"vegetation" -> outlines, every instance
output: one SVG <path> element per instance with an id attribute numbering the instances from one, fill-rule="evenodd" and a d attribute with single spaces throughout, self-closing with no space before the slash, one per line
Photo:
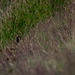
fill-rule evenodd
<path id="1" fill-rule="evenodd" d="M 15 38 L 18 34 L 19 35 L 22 36 L 27 34 L 31 28 L 35 27 L 37 23 L 47 18 L 52 14 L 54 15 L 53 12 L 61 10 L 61 8 L 63 8 L 66 2 L 66 0 L 43 0 L 45 1 L 41 0 L 18 0 L 20 1 L 14 0 L 13 2 L 10 0 L 10 2 L 7 1 L 9 0 L 0 0 L 2 2 L 3 6 L 0 13 L 1 13 L 1 16 L 0 23 L 1 21 L 0 26 L 0 35 L 1 33 L 0 38 L 0 46 L 1 46 L 0 48 L 4 48 L 7 44 L 8 46 L 8 42 L 12 42 Z M 6 6 L 7 4 L 7 8 Z M 5 11 L 4 9 L 5 7 Z"/>
<path id="2" fill-rule="evenodd" d="M 75 4 L 75 1 L 74 1 L 70 3 L 68 0 L 0 0 L 1 1 L 0 15 L 0 54 L 0 75 L 24 75 L 22 74 L 31 75 L 75 75 L 75 70 L 74 72 L 75 66 L 75 25 L 74 18 L 75 20 L 75 12 L 74 8 Z M 17 44 L 13 43 L 16 38 L 17 37 L 16 43 Z M 25 39 L 20 40 L 20 42 L 19 43 L 19 39 L 21 39 L 21 37 Z M 67 5 L 68 3 L 69 2 L 69 5 Z M 8 1 L 10 2 L 7 2 Z"/>

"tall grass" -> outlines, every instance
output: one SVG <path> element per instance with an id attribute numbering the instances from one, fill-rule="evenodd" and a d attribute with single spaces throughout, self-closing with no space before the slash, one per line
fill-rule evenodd
<path id="1" fill-rule="evenodd" d="M 35 27 L 38 22 L 43 20 L 47 18 L 53 13 L 56 11 L 62 10 L 60 9 L 63 8 L 66 2 L 66 0 L 19 0 L 18 2 L 15 0 L 8 6 L 10 7 L 7 7 L 8 9 L 2 13 L 1 12 L 1 16 L 0 23 L 1 21 L 0 26 L 0 46 L 1 46 L 0 48 L 3 48 L 14 40 L 17 35 L 18 35 L 22 36 L 27 34 L 29 32 L 30 28 L 31 28 Z M 1 10 L 5 9 L 3 8 L 6 7 L 6 2 L 2 2 L 5 3 L 2 8 Z M 2 0 L 4 1 L 6 0 Z"/>

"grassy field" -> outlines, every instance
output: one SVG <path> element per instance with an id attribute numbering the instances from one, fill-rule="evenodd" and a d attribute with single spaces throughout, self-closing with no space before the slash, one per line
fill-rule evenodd
<path id="1" fill-rule="evenodd" d="M 75 75 L 75 0 L 74 0 L 71 2 L 70 2 L 67 0 L 28 0 L 13 0 L 15 1 L 9 0 L 11 1 L 7 3 L 5 0 L 0 0 L 2 3 L 0 4 L 1 6 L 0 13 L 1 11 L 0 18 L 0 57 L 0 75 Z M 22 37 L 22 39 L 18 42 L 20 43 L 14 43 L 15 40 L 16 42 L 16 38 L 18 35 Z M 6 6 L 4 6 L 5 4 L 2 6 L 3 1 L 6 2 Z M 5 49 L 2 49 L 3 48 Z"/>
<path id="2" fill-rule="evenodd" d="M 65 4 L 66 6 L 66 0 L 43 0 L 45 1 L 41 0 L 18 0 L 20 1 L 14 0 L 15 1 L 10 0 L 10 2 L 7 1 L 9 0 L 0 0 L 1 2 L 0 7 L 1 7 L 0 11 L 1 9 L 0 14 L 1 12 L 0 16 L 1 14 L 0 18 L 1 16 L 0 21 L 0 35 L 1 33 L 0 38 L 0 48 L 4 48 L 5 46 L 10 45 L 8 44 L 13 42 L 13 41 L 18 35 L 23 37 L 24 36 L 28 33 L 30 29 L 36 26 L 36 24 L 43 20 L 44 20 L 50 16 L 53 15 L 54 17 L 54 12 L 58 11 L 61 12 L 62 8 L 64 9 Z"/>

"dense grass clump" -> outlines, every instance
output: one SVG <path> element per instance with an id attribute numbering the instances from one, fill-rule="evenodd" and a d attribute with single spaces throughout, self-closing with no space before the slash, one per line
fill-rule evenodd
<path id="1" fill-rule="evenodd" d="M 56 11 L 57 11 L 61 10 L 62 6 L 63 8 L 66 2 L 66 0 L 22 0 L 16 1 L 18 0 L 13 1 L 13 2 L 10 0 L 10 4 L 6 10 L 6 12 L 5 10 L 2 14 L 0 11 L 1 15 L 0 23 L 1 21 L 0 26 L 0 46 L 1 46 L 0 48 L 4 48 L 7 44 L 10 44 L 7 42 L 11 42 L 10 43 L 14 40 L 17 35 L 18 35 L 22 36 L 27 34 L 29 32 L 30 28 L 31 28 L 35 27 L 38 22 L 43 20 L 47 18 Z M 7 7 L 5 6 L 8 4 L 5 4 L 9 1 L 5 0 L 0 0 L 2 3 L 3 1 L 3 6 L 1 10 L 2 10 Z"/>

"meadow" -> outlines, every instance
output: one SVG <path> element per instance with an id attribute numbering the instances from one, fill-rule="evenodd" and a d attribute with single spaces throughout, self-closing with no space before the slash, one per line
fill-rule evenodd
<path id="1" fill-rule="evenodd" d="M 75 0 L 0 0 L 0 75 L 75 75 Z M 18 36 L 22 37 L 20 41 L 16 40 L 17 35 Z M 14 43 L 17 41 L 19 43 Z"/>
<path id="2" fill-rule="evenodd" d="M 0 48 L 3 48 L 11 43 L 13 43 L 13 42 L 17 36 L 21 36 L 22 37 L 27 35 L 30 29 L 35 27 L 37 24 L 38 23 L 46 19 L 52 15 L 53 16 L 54 16 L 54 12 L 58 12 L 57 11 L 61 13 L 61 10 L 65 8 L 63 7 L 67 4 L 66 2 L 68 1 L 64 0 L 43 0 L 45 1 L 41 0 L 31 0 L 33 1 L 29 0 L 12 0 L 14 1 L 10 0 L 9 1 L 7 0 L 0 0 L 1 4 L 0 5 L 0 11 L 1 9 L 0 14 Z"/>

